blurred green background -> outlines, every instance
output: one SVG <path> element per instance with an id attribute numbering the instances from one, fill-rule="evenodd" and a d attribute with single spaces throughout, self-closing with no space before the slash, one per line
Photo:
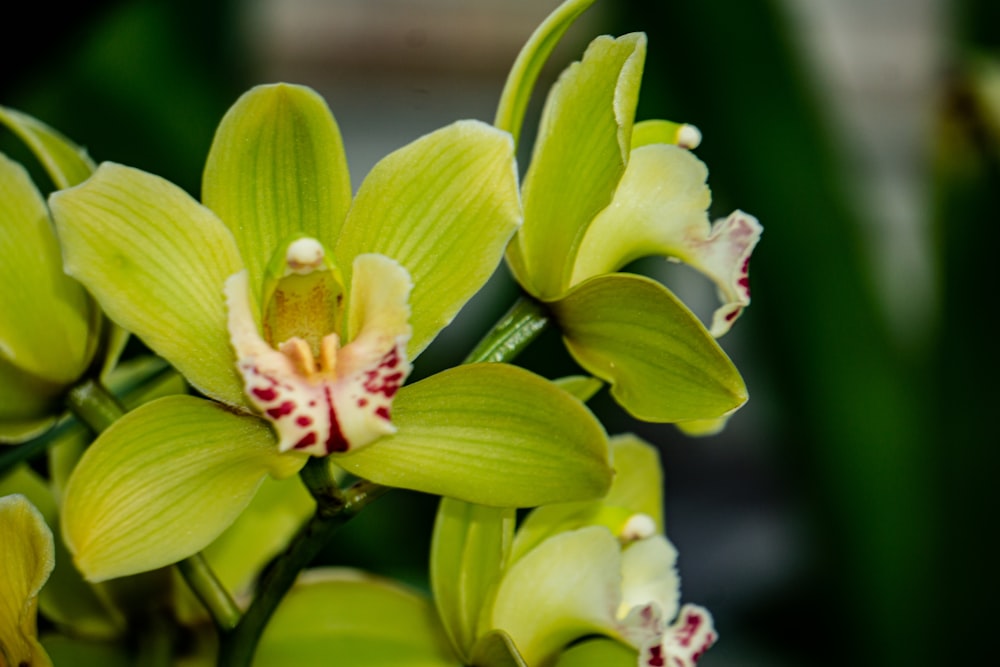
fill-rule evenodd
<path id="1" fill-rule="evenodd" d="M 997 577 L 992 566 L 1000 367 L 990 306 L 998 243 L 1000 75 L 991 69 L 1000 37 L 1000 8 L 988 0 L 790 0 L 602 1 L 570 35 L 545 75 L 548 82 L 596 33 L 644 30 L 650 40 L 639 118 L 666 117 L 698 124 L 706 138 L 696 153 L 709 164 L 717 217 L 737 207 L 758 216 L 766 232 L 752 263 L 753 306 L 723 343 L 743 371 L 753 397 L 722 435 L 697 441 L 629 419 L 602 392 L 593 404 L 611 431 L 635 430 L 661 447 L 666 468 L 668 533 L 680 548 L 684 598 L 712 608 L 722 640 L 700 663 L 709 667 L 752 665 L 955 665 L 988 655 Z M 123 162 L 161 174 L 197 194 L 202 164 L 218 119 L 247 86 L 279 78 L 313 85 L 328 98 L 343 130 L 355 185 L 381 154 L 460 116 L 490 120 L 506 69 L 535 24 L 557 3 L 522 0 L 225 0 L 99 0 L 60 13 L 37 2 L 5 26 L 38 36 L 30 51 L 18 39 L 1 41 L 0 103 L 31 113 L 85 145 L 95 159 Z M 324 555 L 331 562 L 363 565 L 422 585 L 434 500 L 414 494 L 391 494 L 344 531 Z M 418 365 L 418 374 L 457 362 L 516 293 L 503 270 Z M 528 351 L 522 363 L 552 377 L 574 371 L 552 334 Z M 691 276 L 657 262 L 636 267 L 659 274 L 707 313 L 711 290 Z M 0 150 L 21 155 L 5 135 Z"/>

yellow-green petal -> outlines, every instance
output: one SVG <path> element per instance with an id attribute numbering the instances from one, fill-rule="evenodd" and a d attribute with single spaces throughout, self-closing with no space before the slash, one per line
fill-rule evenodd
<path id="1" fill-rule="evenodd" d="M 234 521 L 250 501 L 266 474 L 282 478 L 295 473 L 304 463 L 305 457 L 278 453 L 273 433 L 266 423 L 255 417 L 239 415 L 214 403 L 189 396 L 170 396 L 150 402 L 125 415 L 103 433 L 82 457 L 67 486 L 64 500 L 63 535 L 78 568 L 92 582 L 158 568 L 175 562 L 203 549 Z"/>
<path id="2" fill-rule="evenodd" d="M 651 530 L 663 532 L 662 489 L 663 485 L 661 464 L 657 449 L 633 434 L 623 434 L 610 439 L 615 478 L 607 494 L 601 499 L 586 502 L 549 504 L 532 510 L 518 528 L 511 551 L 511 561 L 517 560 L 543 541 L 556 534 L 590 525 L 603 525 L 623 541 L 627 539 L 623 534 L 629 524 L 638 514 L 648 517 Z"/>
<path id="3" fill-rule="evenodd" d="M 523 286 L 539 298 L 554 298 L 567 287 L 577 247 L 588 224 L 611 200 L 628 160 L 632 125 L 647 44 L 643 34 L 630 34 L 616 39 L 604 35 L 592 41 L 581 61 L 570 66 L 553 87 L 546 102 L 532 159 L 523 185 L 524 223 L 515 240 L 519 247 L 519 261 L 512 264 Z"/>
<path id="4" fill-rule="evenodd" d="M 323 98 L 308 87 L 286 84 L 256 86 L 239 98 L 220 122 L 204 169 L 202 194 L 203 202 L 221 218 L 233 233 L 255 289 L 262 284 L 268 262 L 281 244 L 297 234 L 313 237 L 332 248 L 351 202 L 351 184 L 339 129 Z"/>
<path id="5" fill-rule="evenodd" d="M 514 508 L 499 508 L 469 503 L 449 498 L 442 498 L 436 517 L 431 545 L 430 568 L 431 585 L 436 608 L 456 652 L 465 664 L 477 664 L 470 659 L 477 641 L 480 616 L 492 600 L 493 587 L 506 564 L 514 531 L 515 513 Z"/>
<path id="6" fill-rule="evenodd" d="M 176 367 L 194 386 L 207 395 L 230 404 L 246 405 L 229 340 L 223 285 L 226 279 L 243 268 L 233 237 L 213 213 L 168 181 L 140 170 L 105 162 L 85 184 L 51 195 L 50 204 L 64 248 L 66 270 L 88 288 L 112 320 L 136 334 L 155 351 Z"/>
<path id="7" fill-rule="evenodd" d="M 571 647 L 561 654 L 554 667 L 636 667 L 639 657 L 636 649 L 626 644 L 607 638 L 597 638 L 581 642 Z"/>
<path id="8" fill-rule="evenodd" d="M 527 507 L 548 503 L 595 498 L 606 492 L 611 480 L 606 437 L 599 423 L 583 404 L 540 377 L 522 369 L 504 364 L 493 363 L 459 366 L 403 388 L 396 396 L 392 420 L 399 431 L 361 450 L 336 457 L 336 462 L 350 472 L 384 485 L 406 488 L 492 506 Z"/>
<path id="9" fill-rule="evenodd" d="M 712 225 L 707 216 L 710 194 L 706 184 L 707 172 L 705 165 L 687 150 L 672 145 L 654 144 L 635 149 L 611 205 L 599 214 L 587 230 L 579 249 L 573 269 L 571 284 L 577 284 L 590 277 L 615 271 L 638 257 L 661 255 L 686 263 L 715 282 L 722 305 L 714 312 L 711 330 L 714 337 L 723 335 L 750 301 L 748 272 L 750 256 L 760 237 L 762 229 L 755 217 L 738 211 Z"/>
<path id="10" fill-rule="evenodd" d="M 0 107 L 0 123 L 8 126 L 32 151 L 42 164 L 57 188 L 64 188 L 76 185 L 88 178 L 94 169 L 94 164 L 84 149 L 78 146 L 49 126 L 28 115 L 9 108 Z"/>
<path id="11" fill-rule="evenodd" d="M 308 571 L 283 600 L 263 633 L 254 660 L 255 667 L 326 667 L 332 664 L 343 664 L 352 667 L 460 667 L 461 663 L 451 652 L 443 631 L 428 600 L 392 582 L 347 570 Z"/>
<path id="12" fill-rule="evenodd" d="M 40 667 L 51 665 L 48 656 L 38 642 L 36 632 L 37 596 L 53 568 L 53 541 L 51 532 L 38 510 L 21 494 L 0 497 L 0 578 L 0 665 Z"/>
<path id="13" fill-rule="evenodd" d="M 0 358 L 41 380 L 56 384 L 69 384 L 78 378 L 90 362 L 96 343 L 91 333 L 97 315 L 83 288 L 63 272 L 61 252 L 44 201 L 23 167 L 0 154 L 0 313 Z"/>
<path id="14" fill-rule="evenodd" d="M 735 366 L 702 324 L 677 298 L 659 283 L 644 277 L 625 274 L 611 274 L 590 279 L 571 290 L 565 297 L 551 304 L 569 350 L 578 363 L 594 375 L 611 383 L 612 397 L 634 416 L 645 421 L 672 422 L 719 417 L 740 407 L 747 399 L 746 387 Z"/>
<path id="15" fill-rule="evenodd" d="M 66 387 L 41 380 L 25 372 L 3 359 L 0 354 L 0 444 L 16 444 L 40 435 L 54 424 L 61 409 L 61 397 Z"/>
<path id="16" fill-rule="evenodd" d="M 612 628 L 620 599 L 621 561 L 619 541 L 606 529 L 596 525 L 557 535 L 545 541 L 511 566 L 500 584 L 489 620 L 489 627 L 507 631 L 528 665 L 539 665 L 550 661 L 566 646 L 575 640 L 594 633 L 605 633 Z"/>
<path id="17" fill-rule="evenodd" d="M 675 146 L 656 144 L 634 150 L 611 206 L 597 216 L 587 229 L 574 263 L 571 283 L 575 285 L 591 277 L 616 271 L 637 258 L 655 254 L 676 255 L 676 251 L 692 232 L 704 232 L 709 226 L 707 210 L 712 198 L 706 182 L 708 174 L 706 166 L 690 152 Z"/>
<path id="18" fill-rule="evenodd" d="M 521 221 L 512 139 L 508 134 L 478 121 L 460 121 L 422 137 L 382 159 L 372 170 L 360 187 L 335 251 L 340 266 L 348 268 L 359 253 L 379 253 L 396 260 L 410 273 L 414 286 L 411 296 L 413 334 L 407 350 L 412 359 L 448 324 L 469 298 L 477 292 L 497 268 L 507 243 Z"/>

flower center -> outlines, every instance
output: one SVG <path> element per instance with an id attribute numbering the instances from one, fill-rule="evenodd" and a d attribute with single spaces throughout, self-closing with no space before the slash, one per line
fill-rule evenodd
<path id="1" fill-rule="evenodd" d="M 319 456 L 356 449 L 396 431 L 390 420 L 391 401 L 411 370 L 405 351 L 410 336 L 408 299 L 411 286 L 408 273 L 397 262 L 380 255 L 359 255 L 352 264 L 352 286 L 350 298 L 345 299 L 344 281 L 318 241 L 304 237 L 289 244 L 278 260 L 272 260 L 263 291 L 262 337 L 252 313 L 247 273 L 243 271 L 229 278 L 226 285 L 230 334 L 248 399 L 278 432 L 280 451 L 297 450 Z"/>

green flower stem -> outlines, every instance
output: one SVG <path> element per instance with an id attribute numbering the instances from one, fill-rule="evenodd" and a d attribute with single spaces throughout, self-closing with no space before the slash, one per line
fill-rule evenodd
<path id="1" fill-rule="evenodd" d="M 117 420 L 125 414 L 126 410 L 116 397 L 112 394 L 97 380 L 87 378 L 71 389 L 66 398 L 66 404 L 74 415 L 95 433 L 101 433 Z"/>
<path id="2" fill-rule="evenodd" d="M 286 550 L 263 575 L 258 588 L 258 593 L 237 626 L 231 632 L 221 635 L 218 667 L 247 667 L 251 665 L 258 641 L 273 613 L 304 568 L 310 564 L 337 529 L 351 519 L 367 505 L 391 489 L 363 480 L 342 491 L 326 493 L 332 490 L 325 480 L 318 488 L 309 487 L 317 501 L 317 511 L 307 524 L 300 530 Z M 324 473 L 317 468 L 329 469 L 329 463 L 324 459 L 312 458 L 305 468 L 313 468 L 301 477 L 308 484 L 324 477 Z"/>
<path id="3" fill-rule="evenodd" d="M 202 554 L 198 553 L 176 564 L 178 569 L 190 587 L 211 615 L 218 628 L 222 631 L 232 630 L 239 622 L 241 618 L 241 611 L 226 589 L 219 580 Z"/>
<path id="4" fill-rule="evenodd" d="M 57 426 L 31 441 L 15 446 L 5 446 L 0 449 L 0 477 L 2 477 L 19 463 L 28 459 L 46 450 L 50 444 L 57 441 L 65 434 L 78 426 L 76 420 L 65 420 Z"/>
<path id="5" fill-rule="evenodd" d="M 541 334 L 550 323 L 550 318 L 543 304 L 524 294 L 493 327 L 466 358 L 464 363 L 490 362 L 509 362 Z"/>

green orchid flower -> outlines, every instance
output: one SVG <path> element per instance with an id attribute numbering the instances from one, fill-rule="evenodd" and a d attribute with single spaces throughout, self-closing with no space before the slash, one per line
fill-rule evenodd
<path id="1" fill-rule="evenodd" d="M 591 43 L 581 61 L 570 66 L 549 91 L 532 157 L 522 188 L 524 220 L 506 255 L 514 275 L 528 293 L 545 303 L 559 326 L 569 352 L 586 371 L 610 383 L 613 397 L 635 417 L 653 422 L 694 422 L 721 418 L 745 403 L 747 396 L 743 379 L 713 338 L 724 334 L 749 302 L 748 262 L 762 229 L 755 218 L 740 211 L 712 224 L 706 213 L 710 200 L 705 167 L 688 149 L 700 142 L 700 133 L 691 126 L 662 121 L 633 122 L 646 48 L 645 35 L 631 34 L 619 38 L 599 37 Z M 710 332 L 669 290 L 651 279 L 618 271 L 634 260 L 653 254 L 691 265 L 716 283 L 722 303 L 714 314 Z M 563 9 L 580 11 L 581 2 L 569 2 Z"/>
<path id="2" fill-rule="evenodd" d="M 679 606 L 679 581 L 675 568 L 677 552 L 663 534 L 660 462 L 655 448 L 633 436 L 619 436 L 612 441 L 617 477 L 608 494 L 600 501 L 553 505 L 535 509 L 518 528 L 487 607 L 478 620 L 479 631 L 503 631 L 527 665 L 555 664 L 566 647 L 588 636 L 602 635 L 633 650 L 618 653 L 630 659 L 616 664 L 652 667 L 663 665 L 692 666 L 717 638 L 707 610 L 693 605 Z M 613 664 L 594 659 L 593 665 Z"/>
<path id="3" fill-rule="evenodd" d="M 39 593 L 52 571 L 54 560 L 53 535 L 38 510 L 21 494 L 0 496 L 0 563 L 4 564 L 0 570 L 0 667 L 44 667 L 53 664 L 37 639 L 36 619 Z"/>
<path id="4" fill-rule="evenodd" d="M 97 351 L 101 327 L 100 312 L 80 284 L 63 273 L 60 249 L 43 198 L 23 167 L 0 153 L 0 312 L 4 313 L 0 321 L 0 443 L 20 443 L 49 428 L 63 411 L 63 396 L 89 369 Z M 0 106 L 0 124 L 8 126 L 33 150 L 58 188 L 72 185 L 86 178 L 92 168 L 89 160 L 81 150 L 50 128 L 26 115 Z"/>
<path id="5" fill-rule="evenodd" d="M 532 511 L 514 533 L 514 512 L 443 499 L 432 546 L 432 580 L 436 605 L 400 584 L 347 569 L 309 570 L 278 608 L 259 645 L 255 665 L 325 665 L 331 655 L 351 655 L 351 664 L 360 667 L 387 665 L 434 667 L 543 667 L 549 665 L 587 667 L 692 667 L 717 638 L 710 613 L 699 606 L 679 603 L 679 581 L 675 568 L 677 552 L 663 534 L 660 462 L 655 448 L 631 435 L 612 439 L 617 478 L 605 498 L 597 501 L 548 505 Z"/>
<path id="6" fill-rule="evenodd" d="M 610 481 L 606 439 L 600 425 L 579 401 L 530 372 L 502 364 L 463 365 L 402 388 L 414 359 L 492 274 L 521 219 L 512 142 L 508 134 L 476 121 L 460 121 L 414 141 L 376 164 L 353 198 L 339 130 L 323 99 L 308 88 L 283 84 L 254 88 L 238 100 L 221 122 L 205 166 L 201 204 L 160 177 L 120 165 L 102 164 L 87 183 L 52 195 L 50 203 L 63 246 L 66 270 L 88 288 L 111 318 L 176 367 L 204 397 L 170 396 L 138 407 L 105 431 L 81 459 L 66 488 L 62 529 L 79 569 L 94 581 L 167 565 L 203 549 L 240 515 L 265 477 L 287 478 L 300 470 L 309 456 L 331 456 L 337 466 L 375 483 L 461 498 L 490 505 L 523 506 L 601 495 Z"/>

